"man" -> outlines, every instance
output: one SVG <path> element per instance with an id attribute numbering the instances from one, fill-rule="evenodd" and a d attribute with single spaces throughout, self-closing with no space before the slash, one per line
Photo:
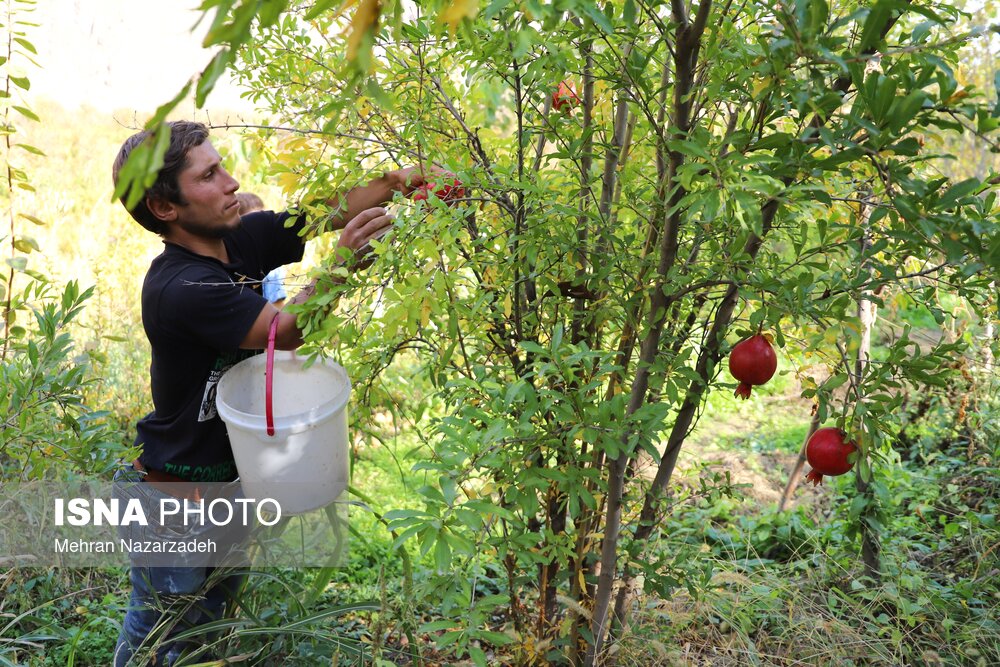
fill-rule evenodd
<path id="1" fill-rule="evenodd" d="M 151 262 L 142 290 L 142 322 L 152 349 L 151 384 L 153 411 L 138 423 L 136 444 L 143 449 L 139 458 L 115 477 L 148 482 L 134 485 L 145 488 L 172 482 L 228 482 L 236 479 L 237 472 L 228 436 L 215 408 L 216 385 L 229 367 L 265 348 L 272 319 L 277 318 L 276 349 L 291 350 L 303 344 L 295 316 L 277 309 L 260 294 L 261 279 L 273 268 L 301 260 L 305 243 L 299 234 L 306 222 L 299 218 L 286 228 L 290 214 L 261 211 L 241 217 L 236 192 L 239 186 L 222 165 L 221 157 L 209 140 L 206 126 L 182 120 L 171 124 L 170 144 L 156 180 L 130 214 L 144 228 L 163 237 L 164 251 Z M 227 598 L 242 582 L 210 567 L 141 567 L 134 559 L 130 574 L 132 595 L 115 652 L 115 667 L 125 666 L 155 627 L 161 638 L 220 617 Z M 337 249 L 358 250 L 392 224 L 381 204 L 389 201 L 396 190 L 407 194 L 425 181 L 413 168 L 395 171 L 330 201 L 341 212 L 332 225 L 341 231 Z M 115 184 L 131 152 L 149 137 L 145 131 L 126 139 L 112 167 Z M 159 642 L 155 665 L 172 665 L 191 644 Z M 187 600 L 182 619 L 169 619 L 161 610 L 177 600 Z M 300 304 L 316 290 L 315 280 L 290 300 Z"/>

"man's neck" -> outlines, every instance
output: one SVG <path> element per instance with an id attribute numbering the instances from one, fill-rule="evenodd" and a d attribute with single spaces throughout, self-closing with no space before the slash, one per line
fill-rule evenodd
<path id="1" fill-rule="evenodd" d="M 222 239 L 214 239 L 197 236 L 181 232 L 182 233 L 175 233 L 164 236 L 164 240 L 184 248 L 196 254 L 217 259 L 225 265 L 229 262 L 228 252 Z"/>

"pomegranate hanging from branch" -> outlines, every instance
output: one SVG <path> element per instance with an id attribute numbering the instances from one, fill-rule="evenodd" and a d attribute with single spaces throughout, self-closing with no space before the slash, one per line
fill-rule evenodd
<path id="1" fill-rule="evenodd" d="M 806 458 L 812 469 L 805 477 L 815 485 L 821 484 L 823 476 L 836 476 L 844 474 L 853 467 L 854 462 L 851 456 L 858 449 L 856 443 L 847 439 L 847 434 L 839 428 L 829 427 L 819 429 L 810 437 L 806 447 Z"/>
<path id="2" fill-rule="evenodd" d="M 466 191 L 461 181 L 457 178 L 452 177 L 450 178 L 445 178 L 439 182 L 430 181 L 418 187 L 411 195 L 412 201 L 422 201 L 426 203 L 432 196 L 440 199 L 451 207 L 459 203 L 466 195 Z"/>
<path id="3" fill-rule="evenodd" d="M 555 111 L 567 114 L 575 108 L 580 105 L 581 101 L 572 83 L 568 80 L 562 80 L 552 95 L 552 106 Z"/>
<path id="4" fill-rule="evenodd" d="M 740 382 L 734 393 L 735 396 L 745 399 L 750 397 L 753 386 L 763 385 L 771 379 L 777 369 L 777 358 L 770 341 L 767 337 L 761 334 L 757 334 L 739 342 L 732 348 L 729 358 L 729 368 L 731 375 Z"/>

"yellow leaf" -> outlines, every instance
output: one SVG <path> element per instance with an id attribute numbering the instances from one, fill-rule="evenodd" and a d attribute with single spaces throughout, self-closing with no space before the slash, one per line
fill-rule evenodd
<path id="1" fill-rule="evenodd" d="M 420 315 L 420 323 L 422 328 L 426 328 L 428 324 L 431 311 L 431 304 L 429 299 L 424 299 L 421 304 Z"/>
<path id="2" fill-rule="evenodd" d="M 954 104 L 969 96 L 969 90 L 960 87 L 959 89 L 958 89 L 945 100 L 944 104 L 947 105 Z"/>
<path id="3" fill-rule="evenodd" d="M 754 82 L 752 90 L 752 96 L 756 99 L 768 88 L 769 88 L 773 80 L 772 77 L 767 76 Z"/>
<path id="4" fill-rule="evenodd" d="M 475 18 L 479 10 L 479 4 L 478 0 L 453 0 L 450 6 L 440 14 L 439 20 L 443 23 L 448 24 L 450 32 L 454 33 L 457 28 L 462 21 L 467 18 L 471 20 Z"/>
<path id="5" fill-rule="evenodd" d="M 298 189 L 300 180 L 299 175 L 291 171 L 280 174 L 277 178 L 278 184 L 286 195 L 291 195 Z"/>
<path id="6" fill-rule="evenodd" d="M 350 24 L 350 32 L 347 42 L 348 47 L 347 54 L 349 60 L 354 60 L 365 36 L 370 32 L 375 32 L 381 8 L 381 0 L 361 0 Z"/>

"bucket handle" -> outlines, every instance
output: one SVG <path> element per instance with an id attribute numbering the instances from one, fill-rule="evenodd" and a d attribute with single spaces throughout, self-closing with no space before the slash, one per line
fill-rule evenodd
<path id="1" fill-rule="evenodd" d="M 271 322 L 269 330 L 266 354 L 265 381 L 265 407 L 266 429 L 267 435 L 273 437 L 275 433 L 273 413 L 273 369 L 275 345 L 278 324 L 280 313 L 276 313 Z"/>

